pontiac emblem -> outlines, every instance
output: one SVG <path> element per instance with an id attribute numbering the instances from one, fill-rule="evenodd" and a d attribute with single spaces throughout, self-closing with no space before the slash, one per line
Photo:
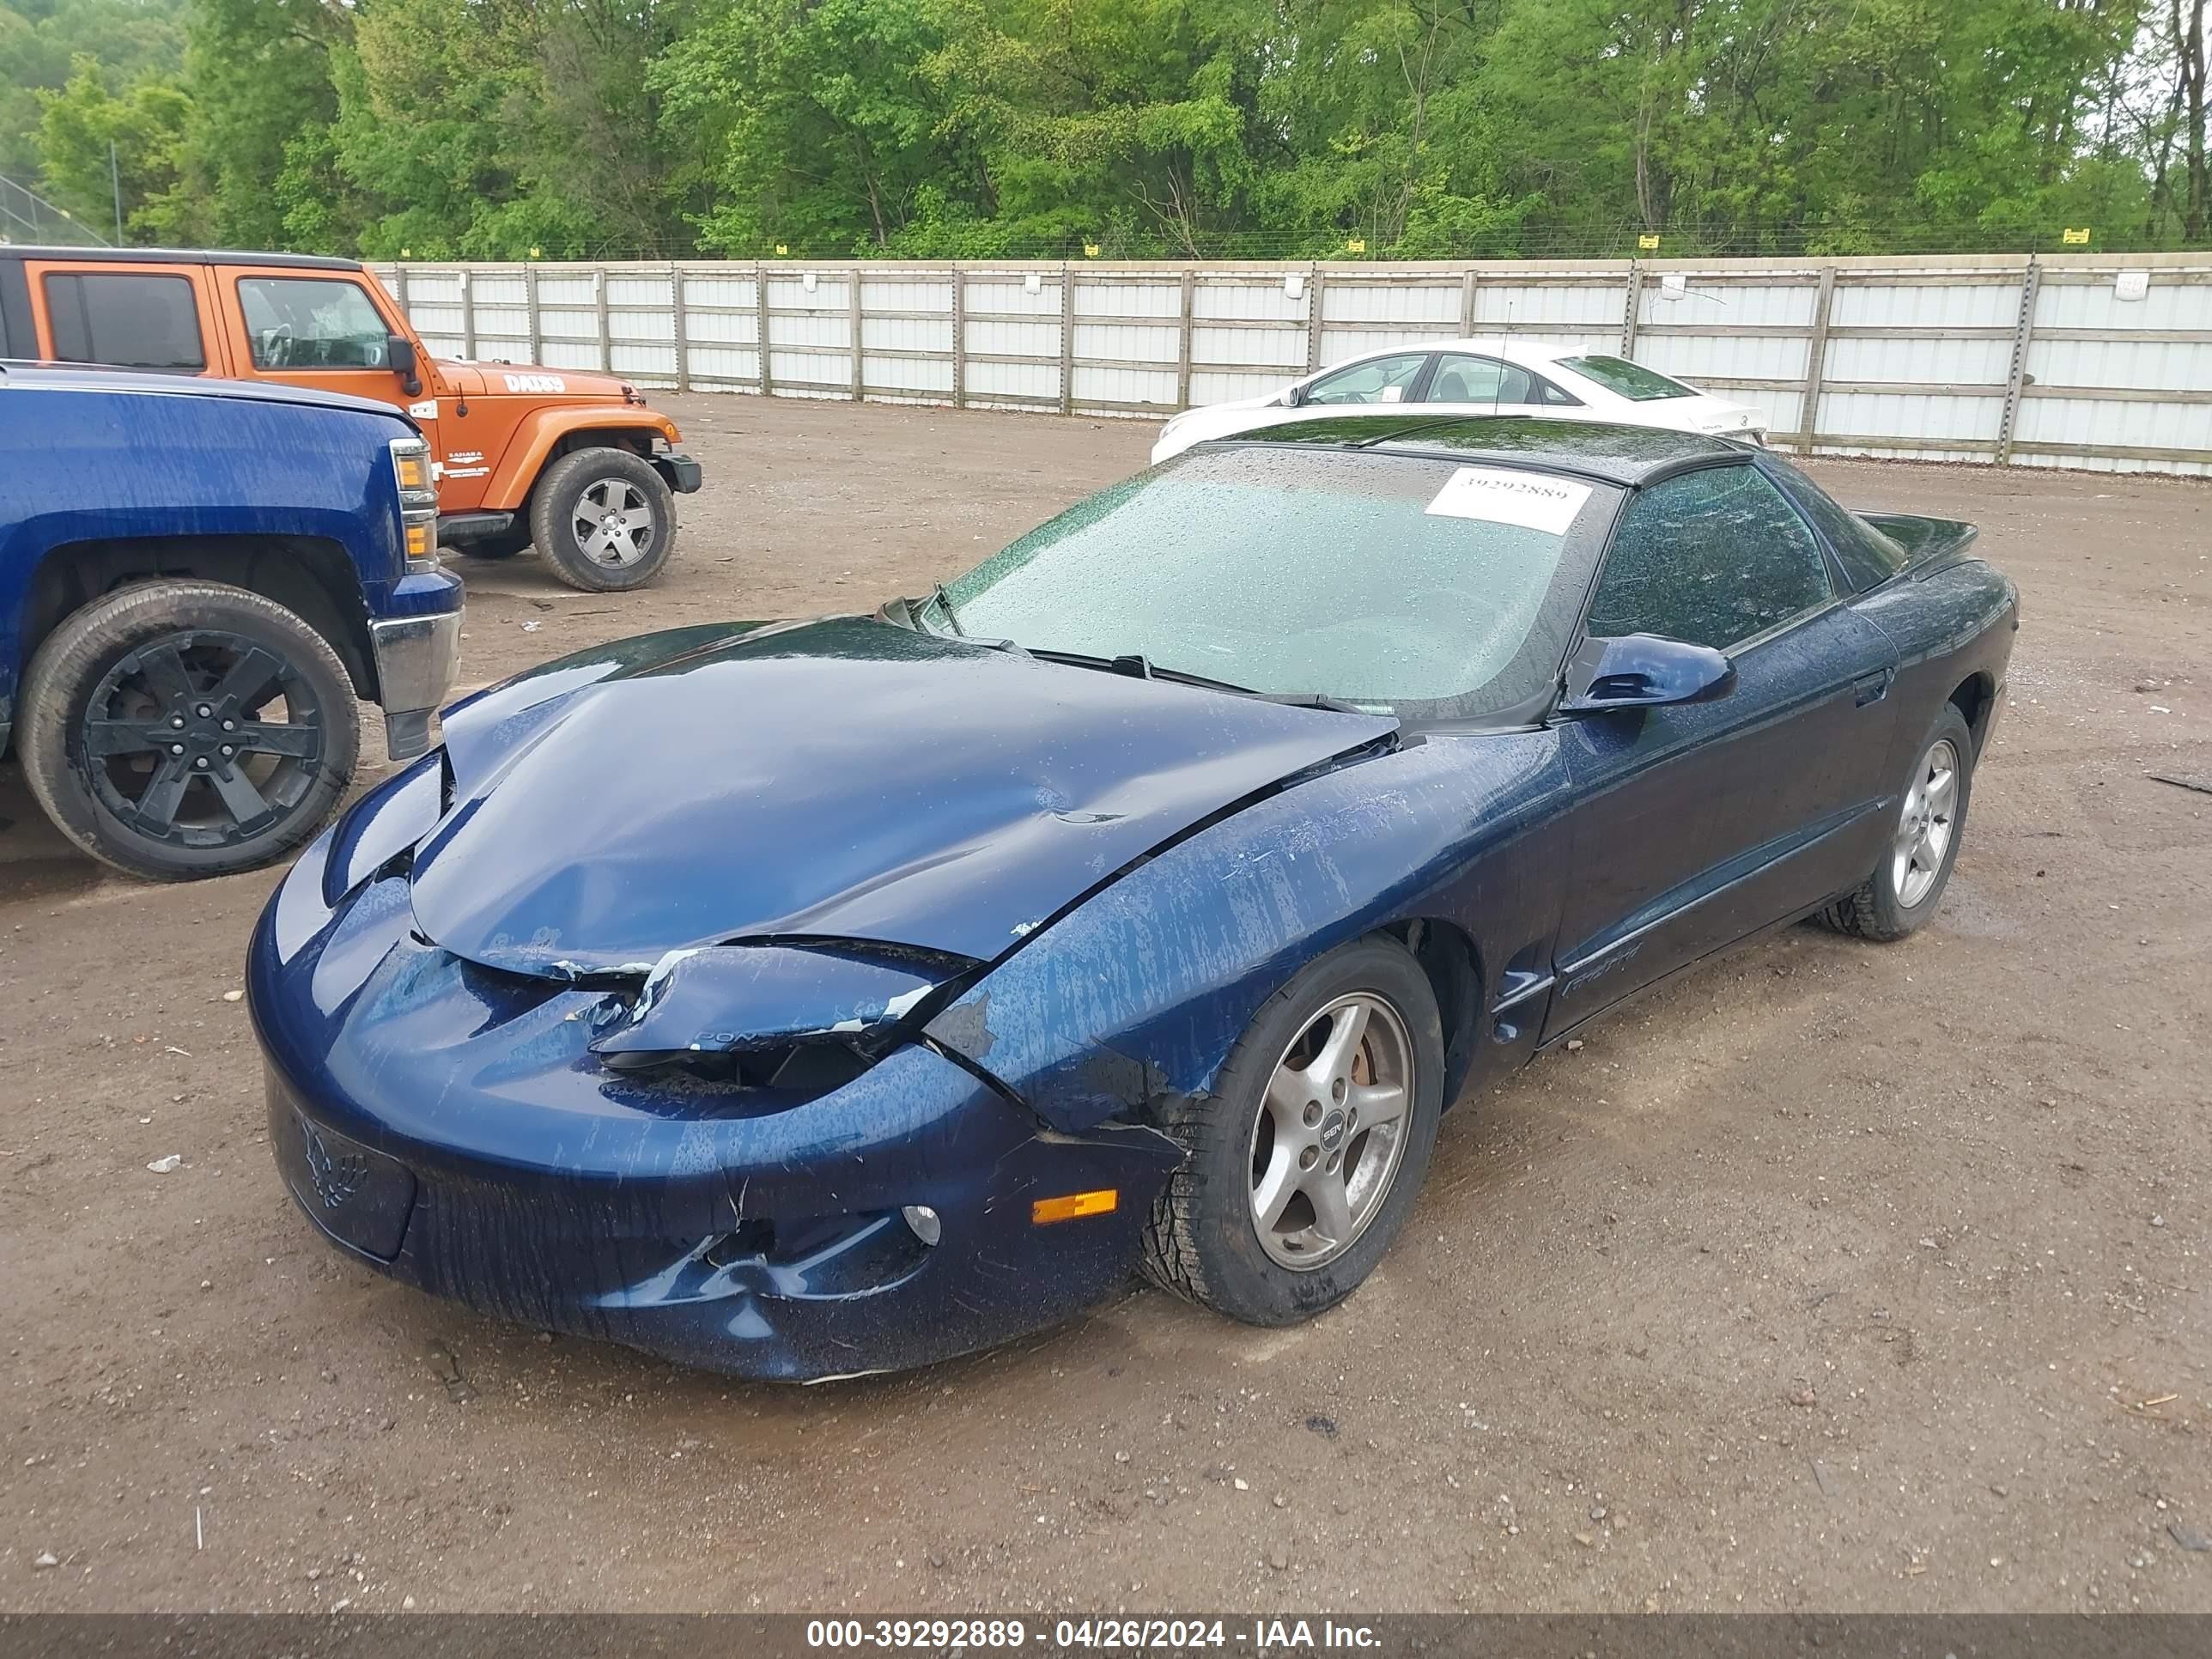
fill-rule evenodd
<path id="1" fill-rule="evenodd" d="M 369 1172 L 365 1158 L 356 1152 L 344 1152 L 335 1156 L 315 1125 L 301 1118 L 306 1162 L 314 1191 L 326 1209 L 335 1210 L 343 1205 L 359 1188 Z"/>

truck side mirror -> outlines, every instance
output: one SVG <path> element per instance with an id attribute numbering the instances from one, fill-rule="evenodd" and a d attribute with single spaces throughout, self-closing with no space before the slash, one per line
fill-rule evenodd
<path id="1" fill-rule="evenodd" d="M 404 392 L 410 397 L 419 396 L 423 387 L 419 375 L 416 352 L 413 341 L 406 337 L 392 335 L 387 338 L 386 365 L 401 376 Z"/>

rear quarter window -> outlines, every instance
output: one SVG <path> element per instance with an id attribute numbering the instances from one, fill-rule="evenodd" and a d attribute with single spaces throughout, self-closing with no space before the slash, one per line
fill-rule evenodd
<path id="1" fill-rule="evenodd" d="M 193 285 L 187 277 L 147 274 L 48 272 L 42 282 L 56 359 L 64 362 L 160 370 L 201 370 L 207 366 Z"/>
<path id="2" fill-rule="evenodd" d="M 1893 540 L 1833 501 L 1807 475 L 1778 457 L 1764 457 L 1761 464 L 1772 471 L 1782 488 L 1828 541 L 1852 591 L 1863 592 L 1890 579 L 1908 562 L 1908 556 Z"/>

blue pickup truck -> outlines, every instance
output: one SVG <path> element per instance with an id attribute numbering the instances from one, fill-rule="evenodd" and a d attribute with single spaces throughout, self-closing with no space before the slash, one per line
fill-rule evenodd
<path id="1" fill-rule="evenodd" d="M 159 880 L 234 872 L 282 859 L 319 830 L 353 779 L 361 739 L 356 696 L 382 705 L 388 755 L 404 761 L 428 750 L 430 717 L 451 685 L 459 650 L 463 585 L 438 566 L 432 458 L 419 432 L 389 404 L 277 386 L 8 364 L 0 371 L 0 755 L 13 750 L 42 809 L 82 848 L 119 869 Z"/>

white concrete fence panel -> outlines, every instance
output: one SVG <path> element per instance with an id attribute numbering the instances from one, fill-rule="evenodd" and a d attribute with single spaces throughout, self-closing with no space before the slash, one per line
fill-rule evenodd
<path id="1" fill-rule="evenodd" d="M 1777 446 L 1796 453 L 2212 474 L 2212 252 L 2145 254 L 1425 264 L 727 262 L 374 266 L 433 351 L 441 356 L 616 373 L 644 387 L 1162 417 L 1180 408 L 1265 393 L 1320 365 L 1364 350 L 1474 335 L 1616 353 L 1764 409 Z"/>

